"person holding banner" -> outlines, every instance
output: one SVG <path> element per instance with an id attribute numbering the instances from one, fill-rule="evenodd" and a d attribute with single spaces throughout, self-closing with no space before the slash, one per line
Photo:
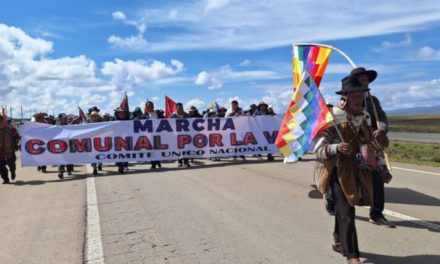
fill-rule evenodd
<path id="1" fill-rule="evenodd" d="M 101 122 L 101 117 L 98 111 L 92 111 L 88 116 L 88 118 L 87 122 L 90 123 L 94 123 Z M 97 175 L 98 174 L 98 170 L 101 171 L 102 171 L 102 163 L 92 163 L 91 165 L 93 169 L 93 175 Z"/>
<path id="2" fill-rule="evenodd" d="M 72 175 L 72 171 L 74 170 L 74 166 L 73 164 L 70 164 L 66 165 L 59 165 L 58 168 L 58 177 L 61 179 L 65 178 L 64 177 L 64 173 L 66 170 L 69 176 Z M 58 122 L 57 124 L 61 126 L 70 124 L 68 122 L 67 115 L 64 113 L 60 113 L 58 116 Z"/>
<path id="3" fill-rule="evenodd" d="M 179 102 L 179 103 L 176 104 L 176 112 L 175 112 L 172 114 L 171 114 L 170 118 L 189 118 L 189 115 L 184 111 L 183 104 Z M 181 158 L 179 159 L 178 160 L 178 167 L 182 167 L 184 164 L 186 167 L 190 167 L 189 160 L 188 158 Z"/>
<path id="4" fill-rule="evenodd" d="M 316 157 L 324 161 L 324 166 L 318 184 L 319 191 L 324 195 L 330 188 L 335 204 L 335 223 L 333 235 L 334 241 L 332 248 L 346 257 L 348 263 L 361 263 L 359 259 L 360 255 L 355 222 L 355 205 L 362 206 L 371 204 L 372 190 L 371 172 L 362 165 L 365 157 L 360 154 L 362 149 L 372 141 L 369 128 L 369 115 L 363 111 L 364 92 L 369 89 L 361 85 L 355 77 L 342 80 L 342 89 L 336 93 L 342 96 L 339 105 L 332 109 L 335 120 L 335 125 L 325 130 L 319 134 L 315 148 Z"/>
<path id="5" fill-rule="evenodd" d="M 47 115 L 48 114 L 41 112 L 37 112 L 39 113 L 35 113 L 33 117 L 34 117 L 34 121 L 38 123 L 47 123 L 45 119 Z M 47 172 L 47 166 L 37 166 L 37 170 L 42 172 L 45 173 Z"/>
<path id="6" fill-rule="evenodd" d="M 145 111 L 144 115 L 146 119 L 156 119 L 163 118 L 163 116 L 161 112 L 155 110 L 154 103 L 151 101 L 147 101 L 145 105 Z M 151 165 L 150 169 L 156 169 L 156 167 L 161 168 L 162 166 L 160 161 L 151 161 Z"/>
<path id="7" fill-rule="evenodd" d="M 243 114 L 242 108 L 239 107 L 239 104 L 237 100 L 232 100 L 231 103 L 231 108 L 227 111 L 226 115 L 227 117 L 242 116 Z"/>
<path id="8" fill-rule="evenodd" d="M 127 120 L 131 119 L 130 118 L 130 114 L 128 110 L 129 109 L 124 109 L 120 107 L 117 107 L 114 111 L 114 121 Z M 124 169 L 128 169 L 128 162 L 116 162 L 116 166 L 118 166 L 118 172 L 120 173 L 124 173 Z"/>
<path id="9" fill-rule="evenodd" d="M 258 106 L 258 110 L 254 113 L 254 116 L 271 115 L 273 115 L 272 114 L 268 112 L 268 104 L 264 103 L 266 102 L 261 101 Z M 268 154 L 267 156 L 267 160 L 272 161 L 274 161 L 274 158 L 272 154 Z M 261 155 L 257 155 L 258 159 L 261 159 Z"/>

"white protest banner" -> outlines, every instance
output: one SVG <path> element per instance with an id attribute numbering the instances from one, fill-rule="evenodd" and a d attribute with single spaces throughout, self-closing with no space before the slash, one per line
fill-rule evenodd
<path id="1" fill-rule="evenodd" d="M 22 142 L 22 166 L 103 163 L 138 161 L 171 160 L 182 158 L 197 158 L 224 157 L 272 153 L 277 153 L 278 150 L 274 143 L 281 123 L 281 117 L 275 116 L 264 116 L 250 117 L 245 116 L 229 118 L 203 118 L 134 120 L 94 123 L 79 125 L 52 126 L 40 123 L 26 122 L 21 130 Z"/>

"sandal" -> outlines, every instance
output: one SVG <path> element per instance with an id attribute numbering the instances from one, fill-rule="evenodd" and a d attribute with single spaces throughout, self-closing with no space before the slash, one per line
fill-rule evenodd
<path id="1" fill-rule="evenodd" d="M 348 258 L 347 260 L 347 264 L 362 264 L 362 263 L 359 258 L 355 257 L 357 258 Z"/>
<path id="2" fill-rule="evenodd" d="M 332 244 L 332 249 L 336 252 L 342 254 L 343 254 L 342 249 L 342 244 L 339 242 L 335 242 L 333 243 Z"/>

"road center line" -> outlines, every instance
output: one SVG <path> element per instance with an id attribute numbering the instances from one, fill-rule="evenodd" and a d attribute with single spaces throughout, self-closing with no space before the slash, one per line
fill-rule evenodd
<path id="1" fill-rule="evenodd" d="M 87 171 L 88 175 L 87 180 L 87 201 L 86 224 L 86 228 L 85 255 L 85 259 L 84 263 L 91 264 L 104 264 L 104 260 L 101 236 L 100 224 L 96 190 L 95 183 L 95 179 L 92 175 L 91 171 L 91 166 L 87 164 Z"/>
<path id="2" fill-rule="evenodd" d="M 397 167 L 392 166 L 392 169 L 395 169 L 408 171 L 422 173 L 434 175 L 440 176 L 440 173 L 431 172 L 418 170 L 410 169 L 405 168 Z"/>
<path id="3" fill-rule="evenodd" d="M 390 210 L 384 209 L 383 214 L 394 217 L 420 225 L 436 231 L 440 231 L 440 225 L 438 225 L 428 222 L 424 221 L 420 219 L 409 216 L 395 212 Z"/>

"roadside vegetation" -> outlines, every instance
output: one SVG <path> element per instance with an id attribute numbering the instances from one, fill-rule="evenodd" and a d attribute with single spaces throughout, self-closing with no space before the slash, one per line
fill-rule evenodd
<path id="1" fill-rule="evenodd" d="M 393 161 L 405 163 L 410 163 L 420 165 L 425 165 L 437 167 L 440 167 L 440 144 L 426 143 L 405 142 L 399 141 L 391 141 L 391 142 L 387 150 L 390 160 Z"/>
<path id="2" fill-rule="evenodd" d="M 390 131 L 395 132 L 405 132 L 428 133 L 440 133 L 440 115 L 422 115 L 418 116 L 389 116 L 388 118 L 390 129 Z"/>

